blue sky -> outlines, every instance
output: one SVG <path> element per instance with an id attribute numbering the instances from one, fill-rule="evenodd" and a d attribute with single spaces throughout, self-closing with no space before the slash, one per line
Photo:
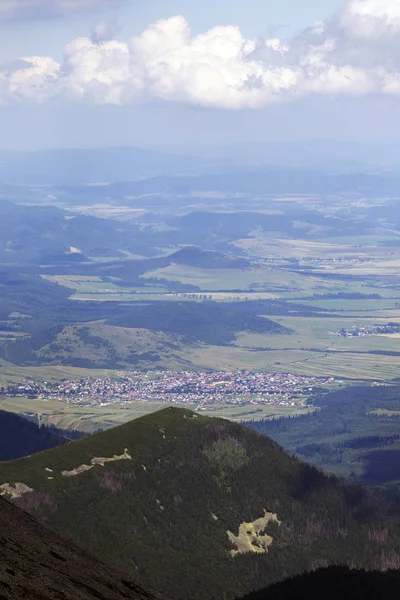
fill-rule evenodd
<path id="1" fill-rule="evenodd" d="M 140 32 L 151 23 L 179 14 L 187 18 L 195 32 L 201 32 L 214 26 L 231 24 L 239 25 L 247 36 L 267 35 L 279 27 L 284 36 L 300 31 L 315 21 L 328 17 L 344 3 L 340 0 L 305 0 L 301 2 L 297 0 L 226 0 L 218 3 L 213 0 L 203 0 L 199 4 L 185 0 L 132 0 L 115 10 L 100 11 L 95 13 L 77 14 L 62 18 L 27 20 L 3 23 L 0 27 L 1 42 L 0 49 L 1 61 L 8 60 L 28 54 L 39 54 L 59 56 L 64 45 L 75 37 L 87 35 L 94 23 L 103 18 L 116 18 L 120 26 L 119 37 L 124 40 Z"/>
<path id="2" fill-rule="evenodd" d="M 276 140 L 328 138 L 343 139 L 372 139 L 399 138 L 400 72 L 400 0 L 248 0 L 190 3 L 186 0 L 123 1 L 119 0 L 76 0 L 76 4 L 62 0 L 3 0 L 0 10 L 0 121 L 2 148 L 23 148 L 123 145 L 169 148 L 225 145 Z M 90 31 L 101 21 L 99 39 Z"/>

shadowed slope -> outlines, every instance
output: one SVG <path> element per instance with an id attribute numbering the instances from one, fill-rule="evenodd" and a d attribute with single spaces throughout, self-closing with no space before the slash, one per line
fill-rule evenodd
<path id="1" fill-rule="evenodd" d="M 65 440 L 51 433 L 50 429 L 40 428 L 34 423 L 20 416 L 0 410 L 0 461 L 10 460 L 43 451 L 63 444 Z"/>
<path id="2" fill-rule="evenodd" d="M 376 572 L 354 571 L 344 568 L 335 568 L 325 569 L 312 573 L 299 576 L 247 596 L 242 600 L 369 600 L 395 600 L 399 599 L 400 583 L 400 571 L 393 571 L 382 573 Z"/>
<path id="3" fill-rule="evenodd" d="M 141 600 L 152 600 L 161 599 L 161 596 L 148 592 L 136 585 L 134 581 L 120 574 L 86 554 L 71 542 L 61 537 L 19 509 L 0 498 L 0 600 L 7 600 L 120 600 L 124 599 Z"/>

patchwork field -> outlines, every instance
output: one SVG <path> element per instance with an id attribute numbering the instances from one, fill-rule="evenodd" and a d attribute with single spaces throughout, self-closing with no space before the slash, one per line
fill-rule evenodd
<path id="1" fill-rule="evenodd" d="M 252 349 L 262 354 L 262 349 L 265 349 L 264 356 L 270 355 L 275 359 L 274 364 L 268 361 L 269 366 L 279 371 L 283 369 L 295 373 L 325 375 L 356 380 L 390 380 L 400 376 L 400 339 L 395 335 L 373 335 L 365 337 L 340 337 L 333 334 L 341 329 L 351 329 L 354 325 L 361 327 L 380 325 L 388 322 L 388 318 L 352 316 L 347 316 L 333 318 L 319 317 L 276 317 L 277 321 L 292 331 L 291 335 L 281 336 L 265 336 L 258 334 L 240 334 L 237 338 L 235 345 L 242 349 Z M 400 313 L 398 308 L 389 320 L 400 323 Z"/>
<path id="2" fill-rule="evenodd" d="M 200 368 L 211 368 L 218 360 L 219 368 L 224 370 L 245 369 L 272 372 L 290 373 L 326 377 L 334 377 L 340 379 L 375 381 L 385 381 L 394 379 L 400 376 L 400 356 L 386 356 L 358 353 L 324 352 L 307 351 L 290 349 L 286 350 L 251 350 L 240 348 L 231 348 L 221 349 L 217 347 L 209 347 L 200 350 L 192 357 Z"/>
<path id="3" fill-rule="evenodd" d="M 367 352 L 380 351 L 395 352 L 400 351 L 398 338 L 391 335 L 373 335 L 366 337 L 340 337 L 334 334 L 343 329 L 350 330 L 354 325 L 359 328 L 385 324 L 389 318 L 377 317 L 350 316 L 346 315 L 342 317 L 329 318 L 324 315 L 309 317 L 275 317 L 276 321 L 291 330 L 292 334 L 283 336 L 241 333 L 238 337 L 235 345 L 244 348 L 271 348 L 281 350 L 293 349 L 300 350 L 321 350 L 341 352 Z M 390 320 L 391 322 L 400 323 L 400 313 L 398 308 Z"/>

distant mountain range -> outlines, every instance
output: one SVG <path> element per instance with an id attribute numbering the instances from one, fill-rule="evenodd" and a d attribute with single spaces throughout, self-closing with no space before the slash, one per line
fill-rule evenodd
<path id="1" fill-rule="evenodd" d="M 199 173 L 199 168 L 212 164 L 212 160 L 204 158 L 199 159 L 137 148 L 119 148 L 42 150 L 29 152 L 15 152 L 0 151 L 0 183 L 37 185 L 52 184 L 92 183 L 131 180 L 165 174 Z"/>
<path id="2" fill-rule="evenodd" d="M 90 183 L 128 181 L 161 175 L 176 175 L 224 172 L 250 169 L 254 171 L 263 170 L 268 166 L 301 169 L 315 168 L 331 172 L 375 172 L 379 170 L 399 168 L 399 146 L 395 143 L 343 143 L 332 140 L 305 140 L 292 142 L 249 143 L 228 147 L 200 149 L 197 145 L 195 152 L 190 150 L 175 152 L 171 150 L 160 151 L 134 147 L 86 148 L 41 150 L 31 151 L 0 151 L 0 183 L 32 185 Z"/>
<path id="3" fill-rule="evenodd" d="M 287 454 L 276 443 L 238 424 L 202 416 L 184 409 L 169 408 L 113 429 L 46 452 L 0 465 L 0 490 L 4 496 L 72 539 L 88 551 L 134 577 L 145 587 L 151 586 L 170 597 L 204 600 L 215 598 L 233 599 L 291 576 L 323 566 L 342 564 L 364 569 L 390 569 L 400 566 L 400 505 L 383 495 L 329 476 Z"/>

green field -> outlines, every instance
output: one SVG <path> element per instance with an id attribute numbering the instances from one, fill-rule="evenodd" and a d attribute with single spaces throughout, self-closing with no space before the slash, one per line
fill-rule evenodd
<path id="1" fill-rule="evenodd" d="M 167 290 L 162 286 L 149 285 L 144 287 L 122 287 L 118 285 L 118 281 L 113 282 L 105 281 L 98 276 L 51 275 L 53 276 L 43 276 L 43 279 L 61 285 L 70 289 L 74 292 L 71 297 L 72 300 L 133 302 L 139 300 L 156 299 L 163 295 L 165 298 Z"/>
<path id="2" fill-rule="evenodd" d="M 358 314 L 367 313 L 368 316 L 376 310 L 397 310 L 396 303 L 399 303 L 399 297 L 397 296 L 394 298 L 370 299 L 361 299 L 357 300 L 349 299 L 329 299 L 301 300 L 301 303 L 307 306 L 321 308 L 326 311 L 343 312 L 354 312 L 356 317 Z"/>
<path id="3" fill-rule="evenodd" d="M 109 406 L 85 406 L 53 400 L 45 401 L 36 399 L 32 400 L 21 396 L 0 401 L 0 409 L 21 414 L 40 415 L 41 423 L 47 425 L 53 425 L 62 429 L 72 429 L 92 433 L 98 429 L 109 428 L 123 423 L 147 414 L 155 412 L 166 407 L 164 403 L 150 402 L 134 402 L 127 404 L 115 403 Z"/>
<path id="4" fill-rule="evenodd" d="M 307 414 L 316 409 L 309 407 L 304 407 L 298 406 L 294 407 L 274 406 L 259 406 L 251 405 L 236 407 L 230 404 L 218 404 L 213 406 L 208 407 L 207 410 L 201 411 L 201 414 L 208 416 L 223 418 L 235 421 L 259 421 L 265 419 L 273 419 L 285 417 L 289 417 Z"/>
<path id="5" fill-rule="evenodd" d="M 334 318 L 320 317 L 288 317 L 275 317 L 275 320 L 292 331 L 291 335 L 266 335 L 244 333 L 239 335 L 235 345 L 240 347 L 253 348 L 293 349 L 322 350 L 342 352 L 356 352 L 389 351 L 395 352 L 400 350 L 400 339 L 389 335 L 376 335 L 365 337 L 346 338 L 333 335 L 343 328 L 349 329 L 353 326 L 362 327 L 371 326 L 387 323 L 388 319 L 377 317 L 356 318 L 347 316 Z M 400 322 L 400 313 L 398 308 L 393 316 L 393 322 Z"/>
<path id="6" fill-rule="evenodd" d="M 400 352 L 400 338 L 394 336 L 376 335 L 367 337 L 345 338 L 332 335 L 335 331 L 355 325 L 359 327 L 376 325 L 388 321 L 379 317 L 357 318 L 352 317 L 336 318 L 323 317 L 276 317 L 277 322 L 292 330 L 292 335 L 270 336 L 243 333 L 238 336 L 236 346 L 242 350 L 252 349 L 261 356 L 263 347 L 265 357 L 272 356 L 267 365 L 273 370 L 322 376 L 331 376 L 356 380 L 390 380 L 400 376 L 400 356 L 379 354 L 381 352 L 396 353 Z M 392 320 L 398 321 L 400 316 L 398 308 Z"/>
<path id="7" fill-rule="evenodd" d="M 247 269 L 205 269 L 173 264 L 167 267 L 146 273 L 143 278 L 149 278 L 164 279 L 198 286 L 202 290 L 216 290 L 220 291 L 238 289 L 245 291 L 256 288 L 257 290 L 275 293 L 282 288 L 300 290 L 306 289 L 313 290 L 319 282 L 313 277 L 271 268 L 267 266 L 257 266 Z"/>
<path id="8" fill-rule="evenodd" d="M 47 425 L 53 425 L 62 429 L 70 429 L 92 433 L 99 429 L 104 429 L 116 426 L 148 414 L 164 409 L 169 403 L 156 402 L 132 401 L 128 403 L 121 403 L 116 402 L 107 406 L 85 406 L 77 404 L 70 404 L 65 401 L 32 399 L 24 397 L 0 399 L 0 410 L 23 414 L 40 416 L 40 423 Z M 299 406 L 293 407 L 245 405 L 247 406 L 237 406 L 230 404 L 216 404 L 200 410 L 200 414 L 224 418 L 235 421 L 250 420 L 260 420 L 268 418 L 276 418 L 309 413 L 314 408 Z M 199 405 L 174 405 L 197 411 Z"/>
<path id="9" fill-rule="evenodd" d="M 47 381 L 51 383 L 55 383 L 65 379 L 73 379 L 78 380 L 84 377 L 93 377 L 103 379 L 110 377 L 119 377 L 120 371 L 115 369 L 89 369 L 66 366 L 45 366 L 36 367 L 16 366 L 5 363 L 0 364 L 0 387 L 22 382 L 27 379 L 31 379 L 40 382 Z"/>
<path id="10" fill-rule="evenodd" d="M 251 350 L 240 348 L 230 348 L 208 347 L 198 351 L 192 358 L 200 368 L 210 368 L 218 361 L 219 368 L 226 371 L 243 369 L 270 372 L 290 373 L 324 377 L 334 377 L 340 379 L 375 381 L 389 381 L 400 376 L 400 356 L 385 356 L 361 353 L 320 352 L 297 350 Z"/>

